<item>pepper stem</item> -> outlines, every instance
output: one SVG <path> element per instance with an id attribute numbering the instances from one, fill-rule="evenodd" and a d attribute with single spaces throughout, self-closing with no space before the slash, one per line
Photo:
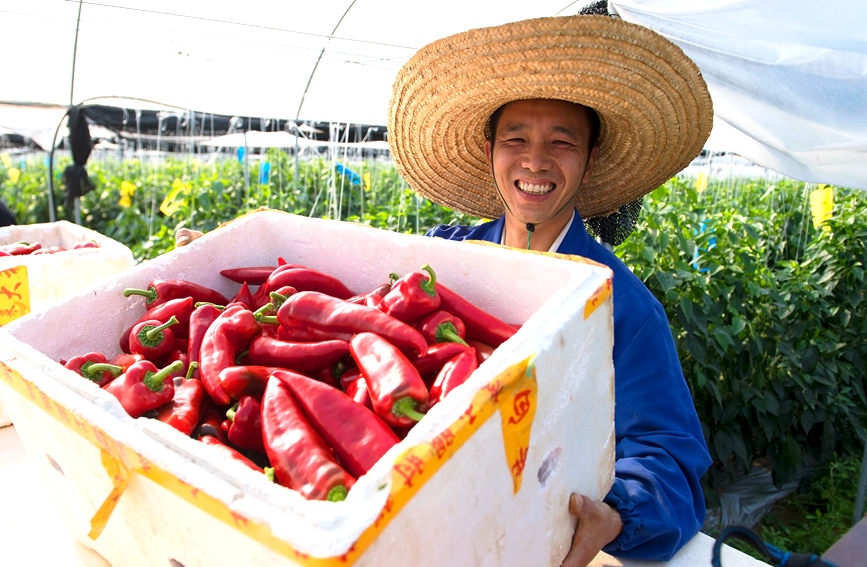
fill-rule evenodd
<path id="1" fill-rule="evenodd" d="M 129 297 L 132 295 L 141 295 L 146 297 L 146 303 L 149 304 L 157 299 L 157 293 L 155 288 L 156 287 L 152 286 L 147 289 L 129 288 L 124 289 L 123 294 L 125 297 Z"/>
<path id="2" fill-rule="evenodd" d="M 425 271 L 429 274 L 429 279 L 426 281 L 419 284 L 419 287 L 424 291 L 431 297 L 436 297 L 436 290 L 435 286 L 436 282 L 436 275 L 434 271 L 430 265 L 426 264 L 421 267 Z"/>
<path id="3" fill-rule="evenodd" d="M 88 362 L 83 363 L 80 369 L 83 376 L 92 381 L 97 382 L 101 381 L 102 377 L 102 372 L 108 371 L 115 377 L 119 376 L 124 369 L 120 366 L 107 363 Z"/>
<path id="4" fill-rule="evenodd" d="M 174 314 L 170 319 L 161 325 L 157 326 L 148 326 L 145 335 L 149 341 L 158 344 L 161 342 L 164 337 L 162 332 L 167 328 L 180 322 Z"/>
<path id="5" fill-rule="evenodd" d="M 337 502 L 345 500 L 348 494 L 347 488 L 343 485 L 337 485 L 330 489 L 327 494 L 326 500 L 332 502 Z"/>
<path id="6" fill-rule="evenodd" d="M 449 321 L 445 321 L 437 326 L 436 330 L 435 337 L 437 343 L 450 342 L 454 342 L 469 346 L 460 336 L 457 331 L 457 329 L 453 323 Z"/>
<path id="7" fill-rule="evenodd" d="M 196 370 L 198 369 L 200 363 L 193 361 L 189 363 L 185 377 L 185 380 L 192 379 Z"/>
<path id="8" fill-rule="evenodd" d="M 396 400 L 392 406 L 392 411 L 395 415 L 407 417 L 415 421 L 419 421 L 423 418 L 425 414 L 418 411 L 416 408 L 418 401 L 410 397 L 405 397 Z"/>
<path id="9" fill-rule="evenodd" d="M 183 363 L 181 360 L 177 360 L 157 372 L 152 372 L 148 371 L 145 375 L 142 381 L 148 389 L 154 392 L 160 392 L 162 391 L 165 379 L 183 368 Z"/>

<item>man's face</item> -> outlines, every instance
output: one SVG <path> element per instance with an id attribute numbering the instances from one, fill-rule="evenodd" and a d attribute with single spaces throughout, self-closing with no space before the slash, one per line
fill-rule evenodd
<path id="1" fill-rule="evenodd" d="M 511 102 L 503 108 L 493 139 L 485 144 L 486 155 L 493 168 L 495 180 L 507 205 L 506 214 L 523 223 L 541 224 L 557 220 L 569 220 L 579 184 L 588 179 L 597 152 L 589 147 L 588 138 L 592 129 L 586 108 L 565 101 L 549 100 L 524 100 Z"/>

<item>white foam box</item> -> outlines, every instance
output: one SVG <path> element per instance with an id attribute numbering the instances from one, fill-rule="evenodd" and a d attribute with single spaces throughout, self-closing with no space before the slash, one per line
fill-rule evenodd
<path id="1" fill-rule="evenodd" d="M 45 311 L 32 313 L 0 328 L 0 387 L 22 442 L 39 470 L 47 494 L 73 536 L 116 566 L 184 565 L 377 566 L 410 563 L 417 566 L 494 566 L 559 565 L 569 546 L 574 526 L 566 505 L 573 490 L 600 500 L 613 482 L 614 459 L 611 272 L 606 267 L 575 257 L 517 251 L 496 246 L 399 234 L 345 222 L 313 219 L 263 209 L 230 222 L 188 245 L 143 263 Z M 231 295 L 239 286 L 218 274 L 221 268 L 274 264 L 278 256 L 336 275 L 357 293 L 384 283 L 391 272 L 406 273 L 430 263 L 441 282 L 502 319 L 523 325 L 466 382 L 435 407 L 354 486 L 344 502 L 307 501 L 296 492 L 266 480 L 264 476 L 220 457 L 207 446 L 156 420 L 128 417 L 113 397 L 56 362 L 91 349 L 116 355 L 119 334 L 141 313 L 141 306 L 121 293 L 126 287 L 145 287 L 152 279 L 189 279 Z"/>
<path id="2" fill-rule="evenodd" d="M 68 250 L 57 253 L 0 257 L 0 325 L 16 319 L 30 312 L 45 309 L 53 303 L 91 286 L 101 280 L 134 266 L 135 262 L 131 251 L 125 245 L 91 229 L 66 221 L 0 227 L 0 245 L 24 241 L 29 243 L 38 241 L 43 247 L 60 246 Z M 89 241 L 95 242 L 99 247 L 73 250 L 74 245 Z M 0 397 L 0 426 L 9 424 L 9 419 L 2 407 L 2 397 Z"/>

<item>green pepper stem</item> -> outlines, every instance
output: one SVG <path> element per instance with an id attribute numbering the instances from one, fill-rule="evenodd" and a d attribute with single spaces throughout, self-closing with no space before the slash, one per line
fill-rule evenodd
<path id="1" fill-rule="evenodd" d="M 181 360 L 177 360 L 157 372 L 152 372 L 148 371 L 145 375 L 142 381 L 148 389 L 154 392 L 161 392 L 163 388 L 165 379 L 175 372 L 183 368 L 183 363 Z"/>
<path id="2" fill-rule="evenodd" d="M 425 271 L 429 274 L 429 279 L 424 282 L 419 284 L 419 287 L 424 291 L 431 297 L 436 297 L 436 290 L 435 286 L 436 282 L 436 275 L 434 271 L 430 265 L 426 264 L 421 267 Z"/>
<path id="3" fill-rule="evenodd" d="M 272 467 L 266 467 L 262 470 L 267 479 L 272 482 L 275 482 L 275 469 Z"/>
<path id="4" fill-rule="evenodd" d="M 327 494 L 326 500 L 332 502 L 337 502 L 345 500 L 348 494 L 348 491 L 344 485 L 337 485 L 330 489 Z"/>
<path id="5" fill-rule="evenodd" d="M 275 309 L 279 309 L 289 296 L 275 292 L 271 292 L 270 294 L 271 303 L 273 303 Z"/>
<path id="6" fill-rule="evenodd" d="M 208 305 L 213 306 L 217 308 L 221 311 L 225 310 L 227 306 L 213 303 L 214 302 L 196 302 L 194 305 L 196 308 L 201 306 Z"/>
<path id="7" fill-rule="evenodd" d="M 102 372 L 108 371 L 115 377 L 119 376 L 123 370 L 121 366 L 105 363 L 85 362 L 80 369 L 83 375 L 90 380 L 97 382 L 101 381 L 102 377 Z"/>
<path id="8" fill-rule="evenodd" d="M 419 421 L 423 418 L 425 414 L 418 411 L 416 408 L 418 401 L 410 397 L 405 397 L 396 400 L 392 406 L 392 411 L 395 415 L 407 417 L 415 421 Z"/>
<path id="9" fill-rule="evenodd" d="M 437 343 L 448 342 L 455 342 L 467 346 L 469 346 L 459 335 L 455 326 L 451 321 L 446 321 L 437 326 L 435 337 Z"/>
<path id="10" fill-rule="evenodd" d="M 199 368 L 199 363 L 195 361 L 193 361 L 189 363 L 187 371 L 185 376 L 185 380 L 192 379 L 195 371 Z"/>
<path id="11" fill-rule="evenodd" d="M 124 289 L 123 294 L 125 297 L 129 297 L 132 295 L 141 295 L 146 297 L 146 302 L 149 304 L 157 299 L 157 293 L 155 287 L 152 286 L 147 289 L 129 288 Z"/>
<path id="12" fill-rule="evenodd" d="M 259 323 L 266 324 L 278 324 L 278 320 L 276 316 L 259 315 L 255 317 Z"/>
<path id="13" fill-rule="evenodd" d="M 149 341 L 157 342 L 161 342 L 164 337 L 162 331 L 171 326 L 180 323 L 176 316 L 173 315 L 170 319 L 161 325 L 157 326 L 150 327 L 146 332 L 146 336 Z"/>

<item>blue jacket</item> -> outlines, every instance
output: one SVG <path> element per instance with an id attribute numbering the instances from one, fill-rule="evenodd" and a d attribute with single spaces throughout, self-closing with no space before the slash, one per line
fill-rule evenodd
<path id="1" fill-rule="evenodd" d="M 711 461 L 690 392 L 684 378 L 664 309 L 639 279 L 611 252 L 587 234 L 577 212 L 569 229 L 557 252 L 582 256 L 609 266 L 613 272 L 613 307 L 614 329 L 613 361 L 615 374 L 615 426 L 616 446 L 615 479 L 605 501 L 619 510 L 623 523 L 622 534 L 602 550 L 615 556 L 651 560 L 667 560 L 701 529 L 705 513 L 705 504 L 700 479 L 710 465 Z M 440 225 L 430 230 L 426 235 L 454 240 L 481 240 L 500 243 L 504 218 L 473 227 Z"/>

